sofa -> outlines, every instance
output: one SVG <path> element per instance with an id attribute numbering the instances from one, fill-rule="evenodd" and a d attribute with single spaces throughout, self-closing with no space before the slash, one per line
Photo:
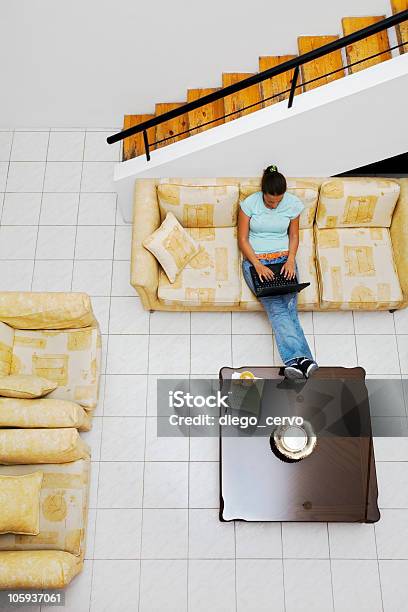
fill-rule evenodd
<path id="1" fill-rule="evenodd" d="M 13 533 L 0 533 L 0 589 L 52 589 L 65 587 L 82 569 L 84 561 L 90 478 L 90 450 L 75 428 L 47 429 L 11 429 L 0 429 L 0 478 L 18 477 L 38 474 L 42 475 L 39 493 L 33 503 L 39 507 L 39 528 L 36 534 L 22 533 L 19 528 Z M 8 508 L 2 502 L 1 515 L 18 515 L 21 508 L 18 489 L 14 498 L 8 497 Z M 4 497 L 0 490 L 0 499 Z"/>
<path id="2" fill-rule="evenodd" d="M 57 388 L 42 399 L 19 400 L 8 398 L 0 398 L 0 426 L 29 427 L 75 427 L 86 430 L 90 428 L 90 417 L 97 404 L 101 361 L 101 337 L 99 327 L 93 313 L 89 296 L 81 293 L 0 292 L 0 376 L 16 375 L 35 375 L 57 383 Z"/>
<path id="3" fill-rule="evenodd" d="M 131 257 L 131 283 L 137 292 L 145 309 L 172 311 L 256 311 L 263 308 L 245 283 L 241 269 L 242 256 L 237 245 L 237 215 L 240 201 L 260 188 L 260 178 L 228 178 L 184 179 L 180 178 L 140 179 L 135 181 Z M 299 294 L 299 311 L 331 310 L 394 310 L 405 307 L 408 302 L 408 179 L 346 177 L 342 178 L 288 178 L 288 190 L 299 196 L 305 206 L 300 218 L 300 240 L 297 258 L 300 280 L 310 282 L 310 286 Z M 190 261 L 174 282 L 170 283 L 154 256 L 143 245 L 144 240 L 158 228 L 170 210 L 202 247 L 202 252 Z"/>
<path id="4" fill-rule="evenodd" d="M 90 450 L 78 432 L 90 430 L 93 411 L 97 404 L 101 358 L 101 338 L 98 324 L 93 313 L 89 296 L 81 293 L 0 292 L 0 374 L 2 387 L 0 392 L 0 589 L 27 588 L 63 588 L 82 570 L 84 560 L 90 477 Z M 19 388 L 17 380 L 27 380 L 27 375 L 49 384 L 45 390 L 54 389 L 44 397 L 25 398 L 26 388 Z M 30 482 L 36 478 L 41 483 L 33 497 Z M 35 531 L 26 528 L 35 513 L 37 523 Z M 11 378 L 16 386 L 11 383 L 12 393 L 7 385 Z"/>

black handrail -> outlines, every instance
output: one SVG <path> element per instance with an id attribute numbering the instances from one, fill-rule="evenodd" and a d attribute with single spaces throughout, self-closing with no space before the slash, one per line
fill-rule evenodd
<path id="1" fill-rule="evenodd" d="M 314 60 L 389 28 L 408 20 L 408 9 L 398 13 L 355 32 L 340 38 L 299 56 L 233 84 L 219 89 L 212 93 L 148 120 L 107 137 L 107 143 L 112 144 L 153 127 L 201 107 L 263 81 L 293 69 L 298 72 L 300 66 Z M 147 142 L 147 134 L 144 134 L 144 142 Z"/>

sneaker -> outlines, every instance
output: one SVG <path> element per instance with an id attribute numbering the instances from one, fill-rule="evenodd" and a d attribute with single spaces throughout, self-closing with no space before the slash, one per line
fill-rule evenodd
<path id="1" fill-rule="evenodd" d="M 299 364 L 299 360 L 298 359 L 295 363 L 285 367 L 284 370 L 284 374 L 285 378 L 293 380 L 296 379 L 303 379 L 304 377 L 304 373 Z"/>
<path id="2" fill-rule="evenodd" d="M 303 359 L 299 359 L 297 363 L 299 368 L 302 372 L 305 378 L 308 378 L 313 375 L 318 368 L 318 364 L 312 360 L 307 358 L 301 358 Z"/>

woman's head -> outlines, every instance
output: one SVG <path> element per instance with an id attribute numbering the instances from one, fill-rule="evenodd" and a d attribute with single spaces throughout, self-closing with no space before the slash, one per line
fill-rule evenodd
<path id="1" fill-rule="evenodd" d="M 282 199 L 287 187 L 286 179 L 278 170 L 276 165 L 270 165 L 264 170 L 261 183 L 261 187 L 263 194 L 265 205 L 272 207 L 276 207 Z"/>

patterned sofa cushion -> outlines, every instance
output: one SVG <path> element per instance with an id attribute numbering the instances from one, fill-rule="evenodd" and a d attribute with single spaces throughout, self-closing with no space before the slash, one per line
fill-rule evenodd
<path id="1" fill-rule="evenodd" d="M 175 282 L 177 276 L 187 264 L 199 251 L 199 245 L 179 222 L 173 213 L 169 212 L 160 227 L 147 237 L 142 244 L 146 248 L 156 257 L 171 283 Z"/>
<path id="2" fill-rule="evenodd" d="M 322 183 L 317 210 L 316 220 L 318 228 L 351 227 L 390 227 L 392 217 L 400 192 L 400 186 L 396 181 L 377 178 L 336 178 Z"/>
<path id="3" fill-rule="evenodd" d="M 39 534 L 34 536 L 26 535 L 4 534 L 0 535 L 0 550 L 34 550 L 38 549 L 59 550 L 69 552 L 78 557 L 83 551 L 87 515 L 90 465 L 90 460 L 80 460 L 62 464 L 45 464 L 40 466 L 43 477 L 40 493 L 40 507 Z M 20 465 L 0 466 L 0 475 L 5 476 L 17 476 L 38 471 L 39 465 Z"/>
<path id="4" fill-rule="evenodd" d="M 73 577 L 79 573 L 84 565 L 82 559 L 66 552 L 41 550 L 39 551 L 0 551 L 0 590 L 7 589 L 27 589 L 31 588 L 40 589 L 57 589 L 62 588 L 69 584 Z"/>
<path id="5" fill-rule="evenodd" d="M 101 342 L 99 328 L 95 326 L 83 329 L 50 331 L 40 330 L 36 331 L 15 329 L 11 373 L 16 374 L 31 374 L 43 377 L 49 380 L 56 382 L 59 386 L 47 397 L 75 401 L 87 409 L 92 409 L 97 405 L 101 352 Z"/>
<path id="6" fill-rule="evenodd" d="M 238 185 L 194 185 L 158 184 L 157 189 L 160 212 L 162 221 L 168 212 L 172 212 L 176 217 L 183 227 L 189 228 L 204 227 L 233 227 L 237 224 L 238 198 Z"/>
<path id="7" fill-rule="evenodd" d="M 14 338 L 14 329 L 4 323 L 0 321 L 0 376 L 6 376 L 10 374 L 12 357 L 12 350 Z"/>
<path id="8" fill-rule="evenodd" d="M 69 401 L 44 398 L 36 399 L 0 398 L 0 427 L 27 428 L 77 428 L 81 431 L 88 431 L 91 426 L 91 421 L 92 415 L 77 403 Z"/>
<path id="9" fill-rule="evenodd" d="M 318 269 L 321 291 L 321 309 L 360 309 L 369 310 L 398 308 L 403 298 L 394 262 L 389 230 L 385 228 L 356 228 L 316 229 L 316 242 Z"/>
<path id="10" fill-rule="evenodd" d="M 0 505 L 1 509 L 0 518 L 0 536 L 9 533 L 14 534 L 39 535 L 40 493 L 43 477 L 43 472 L 39 471 L 35 472 L 17 475 L 7 474 L 0 474 Z"/>
<path id="11" fill-rule="evenodd" d="M 299 197 L 305 207 L 300 216 L 300 228 L 303 229 L 312 228 L 315 217 L 319 193 L 319 185 L 305 180 L 287 178 L 287 191 Z M 241 201 L 253 193 L 260 190 L 260 179 L 251 179 L 240 184 L 240 199 Z"/>
<path id="12" fill-rule="evenodd" d="M 90 448 L 83 439 L 75 428 L 41 429 L 19 429 L 5 428 L 0 430 L 0 464 L 7 465 L 35 463 L 39 464 L 50 463 L 58 464 L 90 458 Z"/>
<path id="13" fill-rule="evenodd" d="M 298 309 L 303 311 L 312 310 L 318 307 L 319 303 L 319 297 L 317 275 L 315 259 L 314 237 L 312 229 L 304 229 L 299 231 L 299 246 L 296 259 L 299 272 L 299 280 L 302 282 L 311 282 L 310 286 L 299 293 L 298 300 Z M 262 310 L 262 306 L 249 288 L 243 276 L 241 266 L 240 270 L 241 284 L 241 296 L 240 305 L 247 310 Z M 240 260 L 242 261 L 242 255 Z"/>
<path id="14" fill-rule="evenodd" d="M 238 305 L 240 298 L 239 252 L 237 242 L 237 227 L 226 228 L 189 228 L 189 232 L 202 248 L 199 254 L 192 259 L 178 276 L 175 283 L 171 284 L 164 273 L 160 271 L 158 294 L 158 299 L 167 305 L 197 306 L 209 304 L 213 305 L 230 306 Z"/>
<path id="15" fill-rule="evenodd" d="M 85 293 L 41 292 L 0 292 L 0 320 L 14 328 L 23 329 L 60 329 L 79 328 L 91 326 L 96 322 L 92 309 L 90 297 Z"/>

